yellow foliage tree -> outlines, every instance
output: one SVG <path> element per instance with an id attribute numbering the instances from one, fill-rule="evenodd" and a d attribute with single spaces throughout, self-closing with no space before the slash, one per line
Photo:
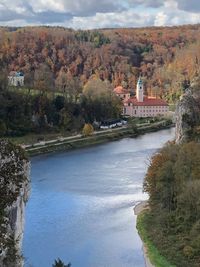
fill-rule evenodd
<path id="1" fill-rule="evenodd" d="M 87 123 L 88 124 L 85 124 L 82 131 L 84 137 L 85 136 L 89 136 L 93 134 L 94 130 L 93 126 L 91 124 Z"/>

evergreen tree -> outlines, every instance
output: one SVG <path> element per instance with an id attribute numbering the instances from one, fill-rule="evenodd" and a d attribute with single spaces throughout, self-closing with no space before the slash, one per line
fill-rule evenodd
<path id="1" fill-rule="evenodd" d="M 53 263 L 52 267 L 71 267 L 71 263 L 68 263 L 67 265 L 59 258 L 56 260 L 55 259 L 54 265 Z"/>

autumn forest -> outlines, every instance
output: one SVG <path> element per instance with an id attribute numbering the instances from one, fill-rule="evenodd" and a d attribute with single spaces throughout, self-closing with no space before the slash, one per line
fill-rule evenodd
<path id="1" fill-rule="evenodd" d="M 32 87 L 37 87 L 38 72 L 47 76 L 46 79 L 48 89 L 60 88 L 64 76 L 65 84 L 73 78 L 78 78 L 80 82 L 84 85 L 90 78 L 94 74 L 101 79 L 110 81 L 114 87 L 121 84 L 130 89 L 135 88 L 136 81 L 140 73 L 145 78 L 147 92 L 152 95 L 164 95 L 169 92 L 173 99 L 193 78 L 199 70 L 200 53 L 199 52 L 200 25 L 187 25 L 189 26 L 130 29 L 110 29 L 86 31 L 78 31 L 57 27 L 53 28 L 49 27 L 4 28 L 0 28 L 0 65 L 5 71 L 20 70 L 25 73 L 26 81 L 26 85 Z"/>

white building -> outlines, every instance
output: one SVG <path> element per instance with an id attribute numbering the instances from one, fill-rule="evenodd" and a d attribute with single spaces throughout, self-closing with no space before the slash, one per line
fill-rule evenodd
<path id="1" fill-rule="evenodd" d="M 21 72 L 11 71 L 8 77 L 8 84 L 11 86 L 24 86 L 24 74 Z"/>
<path id="2" fill-rule="evenodd" d="M 166 115 L 169 111 L 169 106 L 165 100 L 161 99 L 144 96 L 144 86 L 142 81 L 140 77 L 137 83 L 136 93 L 136 97 L 128 97 L 130 98 L 124 100 L 123 115 L 126 115 L 132 117 L 155 117 L 161 115 Z"/>

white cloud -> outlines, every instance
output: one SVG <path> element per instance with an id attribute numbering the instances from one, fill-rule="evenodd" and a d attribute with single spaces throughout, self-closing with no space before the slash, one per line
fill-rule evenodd
<path id="1" fill-rule="evenodd" d="M 155 18 L 154 22 L 154 26 L 162 26 L 166 25 L 168 21 L 168 17 L 167 14 L 166 14 L 162 11 L 163 12 L 158 12 L 158 13 Z"/>
<path id="2" fill-rule="evenodd" d="M 122 27 L 159 26 L 185 24 L 196 23 L 200 23 L 200 7 L 199 0 L 116 0 L 0 0 L 0 25 L 11 25 L 15 26 L 26 25 L 36 25 L 40 24 L 49 25 L 58 25 L 76 28 L 83 28 Z"/>
<path id="3" fill-rule="evenodd" d="M 200 18 L 199 14 L 186 12 L 187 11 L 183 11 L 176 9 L 172 10 L 174 11 L 170 11 L 168 10 L 160 12 L 156 15 L 154 23 L 155 26 L 170 26 L 184 24 L 195 24 L 200 22 Z"/>
<path id="4" fill-rule="evenodd" d="M 63 12 L 65 11 L 64 1 L 47 0 L 29 0 L 29 4 L 32 8 L 34 12 L 44 12 L 48 10 L 48 11 Z"/>
<path id="5" fill-rule="evenodd" d="M 169 0 L 164 2 L 164 7 L 168 9 L 177 9 L 178 5 L 178 3 L 174 0 Z"/>
<path id="6" fill-rule="evenodd" d="M 131 10 L 127 11 L 112 13 L 98 13 L 94 16 L 86 17 L 75 17 L 68 23 L 66 22 L 65 26 L 74 28 L 79 29 L 77 28 L 88 29 L 96 28 L 117 27 L 141 27 L 147 25 L 145 24 L 150 25 L 152 21 L 152 16 L 148 14 L 144 13 L 139 15 L 135 11 Z"/>

